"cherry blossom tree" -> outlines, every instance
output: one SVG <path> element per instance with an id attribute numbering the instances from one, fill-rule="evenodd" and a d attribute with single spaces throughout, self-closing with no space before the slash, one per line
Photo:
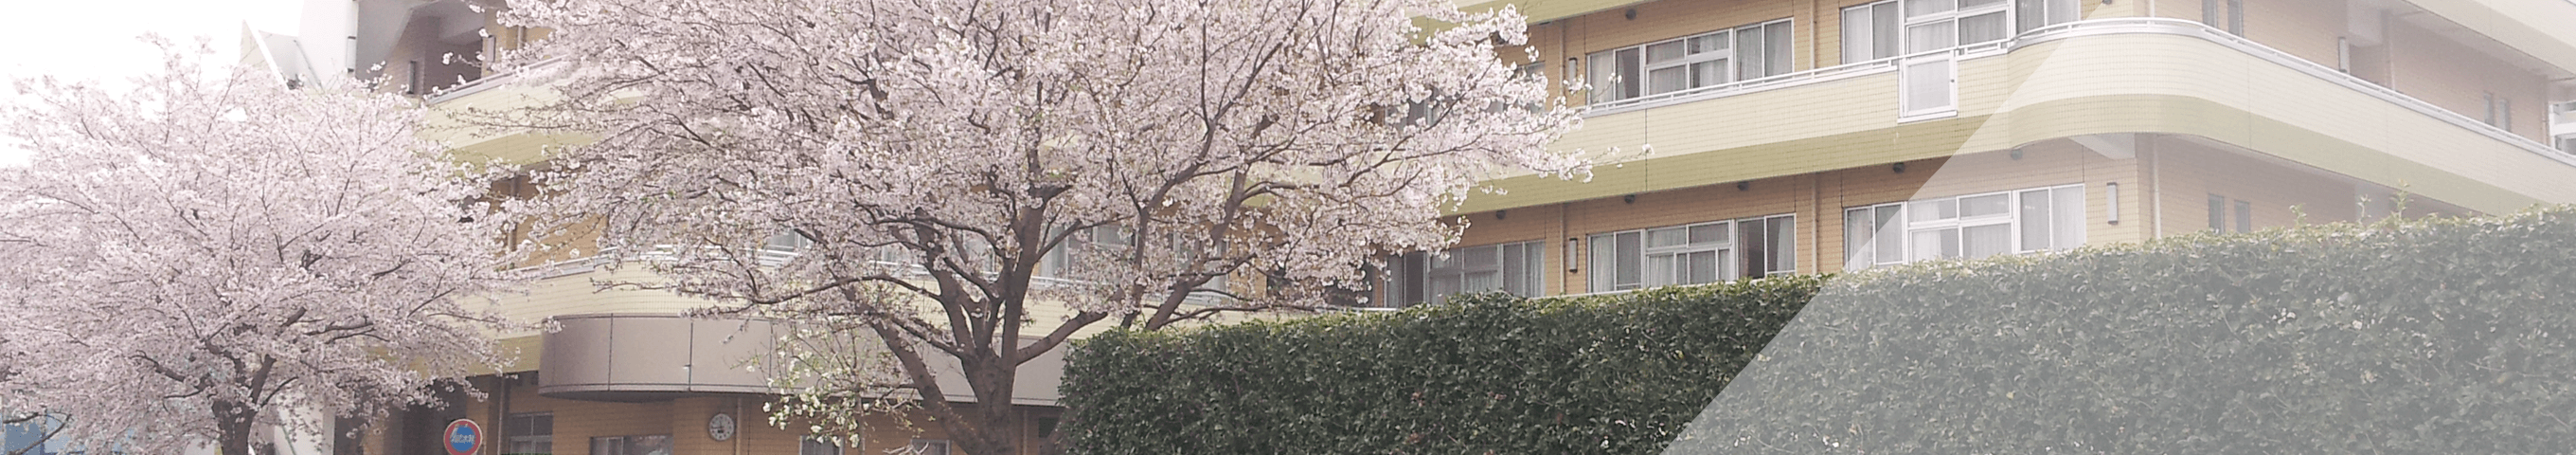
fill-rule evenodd
<path id="1" fill-rule="evenodd" d="M 557 223 L 540 237 L 589 240 L 665 279 L 609 285 L 661 289 L 714 299 L 729 309 L 781 313 L 881 340 L 901 374 L 892 381 L 840 381 L 804 389 L 805 397 L 884 397 L 862 389 L 899 385 L 930 399 L 917 403 L 970 454 L 1010 453 L 1023 420 L 1010 405 L 1017 367 L 1096 325 L 1151 330 L 1234 312 L 1315 310 L 1357 303 L 1376 263 L 1389 252 L 1443 248 L 1461 227 L 1441 220 L 1441 208 L 1465 198 L 1481 179 L 1524 170 L 1568 178 L 1584 173 L 1583 161 L 1542 147 L 1577 124 L 1579 116 L 1500 51 L 1524 44 L 1524 19 L 1512 10 L 1461 13 L 1446 0 L 906 0 L 535 0 L 510 2 L 503 24 L 555 29 L 549 40 L 500 56 L 501 66 L 555 86 L 563 101 L 528 112 L 483 112 L 489 123 L 596 133 L 599 141 L 549 157 L 555 173 L 540 179 L 550 195 L 525 207 Z M 793 399 L 788 414 L 822 418 L 877 403 L 867 399 Z M 952 357 L 977 407 L 948 402 L 931 360 Z M 817 362 L 853 368 L 869 362 Z"/>
<path id="2" fill-rule="evenodd" d="M 159 454 L 210 441 L 224 454 L 248 454 L 257 428 L 283 427 L 305 437 L 322 437 L 309 410 L 370 417 L 404 405 L 430 403 L 432 385 L 498 359 L 484 330 L 501 329 L 487 299 L 510 289 L 515 280 L 499 266 L 501 217 L 484 216 L 482 168 L 442 161 L 440 148 L 413 136 L 422 109 L 398 97 L 321 89 L 291 90 L 242 68 L 213 76 L 199 63 L 198 57 L 171 51 L 164 73 L 131 79 L 131 91 L 46 79 L 16 81 L 19 102 L 0 112 L 10 138 L 34 153 L 29 166 L 0 169 L 0 278 L 0 348 L 9 369 L 0 375 L 0 411 L 47 413 L 69 419 L 60 436 L 89 447 Z"/>

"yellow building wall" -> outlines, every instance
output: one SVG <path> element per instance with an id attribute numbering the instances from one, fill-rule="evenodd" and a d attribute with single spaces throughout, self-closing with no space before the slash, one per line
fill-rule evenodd
<path id="1" fill-rule="evenodd" d="M 2166 235 L 2208 231 L 2208 200 L 2213 194 L 2227 198 L 2224 209 L 2227 228 L 2232 231 L 2236 222 L 2235 201 L 2251 203 L 2255 230 L 2299 225 L 2358 220 L 2355 183 L 2311 172 L 2304 172 L 2252 157 L 2219 151 L 2199 144 L 2167 138 L 2154 144 L 2152 171 L 2156 178 L 2153 188 L 2157 198 L 2154 203 L 2161 207 L 2161 228 Z"/>
<path id="2" fill-rule="evenodd" d="M 2389 53 L 2392 59 L 2390 85 L 2401 92 L 2451 111 L 2483 120 L 2488 93 L 2508 100 L 2513 111 L 2508 131 L 2535 141 L 2545 140 L 2546 104 L 2546 81 L 2540 76 L 2507 64 L 2469 47 L 2405 21 L 2389 20 Z"/>
<path id="3" fill-rule="evenodd" d="M 2132 242 L 2146 239 L 2145 202 L 2136 159 L 2112 159 L 2062 140 L 2037 142 L 2025 148 L 2020 159 L 2003 150 L 1907 162 L 1907 170 L 1898 173 L 1888 164 L 1749 180 L 1742 189 L 1726 184 L 1637 193 L 1633 203 L 1624 196 L 1504 209 L 1456 214 L 1469 223 L 1458 246 L 1472 246 L 1537 240 L 1544 241 L 1549 294 L 1587 293 L 1583 250 L 1568 256 L 1567 239 L 1585 239 L 1592 234 L 1783 214 L 1796 215 L 1797 271 L 1804 273 L 1840 271 L 1843 266 L 1842 209 L 1909 200 L 2081 183 L 2085 185 L 2089 244 Z M 2110 224 L 2105 183 L 2119 182 L 2126 186 L 2120 194 L 2123 224 Z"/>

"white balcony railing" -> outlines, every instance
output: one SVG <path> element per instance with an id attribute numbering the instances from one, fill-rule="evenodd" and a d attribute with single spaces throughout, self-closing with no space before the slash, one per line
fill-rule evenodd
<path id="1" fill-rule="evenodd" d="M 1598 116 L 1715 99 L 1881 73 L 1899 71 L 1897 62 L 1949 54 L 1954 60 L 1965 60 L 2005 54 L 2035 44 L 2079 37 L 2127 34 L 2162 34 L 2200 38 L 2388 102 L 2565 164 L 2576 166 L 2576 154 L 2521 136 L 2329 67 L 2193 21 L 2165 18 L 2106 18 L 2071 22 L 2033 29 L 2006 40 L 1822 68 L 1745 81 L 1590 105 L 1589 116 Z M 2576 114 L 2553 115 L 2552 134 L 2576 133 Z M 2576 109 L 2575 102 L 2553 106 L 2553 113 Z"/>

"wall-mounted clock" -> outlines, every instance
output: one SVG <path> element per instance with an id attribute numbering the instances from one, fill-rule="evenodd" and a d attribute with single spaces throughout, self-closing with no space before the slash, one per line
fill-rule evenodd
<path id="1" fill-rule="evenodd" d="M 736 435 L 738 429 L 736 421 L 729 414 L 717 413 L 710 418 L 707 424 L 707 431 L 709 436 L 716 441 L 727 441 Z"/>

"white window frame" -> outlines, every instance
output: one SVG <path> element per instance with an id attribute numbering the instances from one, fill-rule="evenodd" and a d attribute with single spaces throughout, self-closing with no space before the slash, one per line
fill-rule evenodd
<path id="1" fill-rule="evenodd" d="M 2013 0 L 2011 19 L 2016 34 L 2049 26 L 2071 22 L 2080 19 L 2083 2 L 2079 0 Z"/>
<path id="2" fill-rule="evenodd" d="M 2485 102 L 2486 116 L 2482 119 L 2484 123 L 2509 132 L 2513 129 L 2511 101 L 2509 97 L 2498 96 L 2493 92 L 2482 92 Z"/>
<path id="3" fill-rule="evenodd" d="M 1397 289 L 1418 287 L 1423 297 L 1418 301 L 1410 301 L 1409 296 L 1394 296 L 1390 300 L 1400 306 L 1445 302 L 1448 297 L 1468 293 L 1500 291 L 1523 297 L 1539 297 L 1545 294 L 1545 245 L 1542 239 L 1454 248 L 1439 254 L 1418 253 L 1408 256 L 1408 263 L 1419 264 L 1401 272 L 1405 281 Z M 1479 275 L 1490 275 L 1490 285 L 1472 285 Z M 1443 289 L 1444 279 L 1451 283 L 1451 289 Z M 1520 260 L 1513 261 L 1515 249 Z"/>
<path id="4" fill-rule="evenodd" d="M 951 455 L 953 445 L 951 441 L 942 439 L 912 439 L 903 451 L 908 455 Z"/>
<path id="5" fill-rule="evenodd" d="M 2013 35 L 2016 22 L 2013 11 L 2014 0 L 1985 0 L 1993 3 L 1963 7 L 1962 3 L 1981 0 L 1902 0 L 1904 4 L 1900 12 L 1903 55 L 1909 55 L 1942 50 L 2007 39 Z M 1971 41 L 1964 36 L 1968 29 L 1961 24 L 1967 19 L 1985 16 L 1996 13 L 2002 29 L 2000 35 L 1987 39 Z M 1937 35 L 1948 38 L 1948 43 L 1938 44 L 1915 41 L 1916 29 L 1927 29 L 1947 25 L 1948 31 Z"/>
<path id="6" fill-rule="evenodd" d="M 845 455 L 852 447 L 845 447 L 828 438 L 817 436 L 810 435 L 799 438 L 799 444 L 798 455 Z M 826 449 L 821 453 L 816 453 L 807 449 L 818 447 Z M 856 443 L 858 438 L 850 438 L 851 442 Z"/>
<path id="7" fill-rule="evenodd" d="M 2016 254 L 2072 249 L 2085 243 L 2089 202 L 2083 184 L 2077 183 L 1849 207 L 1844 210 L 1845 270 L 1934 259 L 1973 259 L 1981 257 L 1970 250 L 1969 229 L 2002 227 L 2006 243 L 1987 255 Z M 2001 211 L 1971 215 L 1965 205 L 1974 199 L 2001 198 Z M 2036 215 L 2047 224 L 2041 227 L 2026 211 L 2032 206 L 2027 200 L 2035 194 L 2045 198 L 2046 213 Z M 2046 245 L 2033 245 L 2034 234 L 2045 234 Z M 1855 237 L 1854 231 L 1868 230 L 1868 237 Z"/>
<path id="8" fill-rule="evenodd" d="M 1946 53 L 1936 53 L 1905 58 L 1899 66 L 1899 123 L 1954 117 L 1958 111 L 1958 81 L 1956 71 L 1956 59 Z M 1927 89 L 1937 91 L 1938 99 L 1920 99 L 1919 92 Z"/>
<path id="9" fill-rule="evenodd" d="M 673 440 L 669 434 L 651 434 L 645 435 L 601 436 L 591 438 L 591 446 L 586 453 L 597 455 L 601 450 L 600 445 L 604 442 L 614 444 L 610 455 L 637 455 L 648 453 L 637 447 L 635 443 L 644 440 L 655 438 L 659 438 L 665 450 L 675 449 Z"/>
<path id="10" fill-rule="evenodd" d="M 1733 47 L 1732 30 L 1723 30 L 1638 46 L 1641 51 L 1640 90 L 1641 96 L 1652 96 L 1729 83 L 1734 80 L 1735 51 Z M 1666 88 L 1657 87 L 1656 73 L 1669 70 L 1679 70 L 1679 85 Z M 1657 50 L 1669 49 L 1679 51 L 1661 61 L 1657 61 Z"/>
<path id="11" fill-rule="evenodd" d="M 1748 275 L 1758 268 L 1764 277 L 1797 273 L 1796 214 L 1781 214 L 1735 220 L 1738 224 L 1734 238 L 1742 247 L 1738 249 L 1738 256 L 1746 256 L 1738 267 L 1742 275 Z M 1763 241 L 1764 264 L 1755 264 L 1756 259 L 1748 256 L 1753 246 L 1743 226 L 1756 223 L 1763 227 Z"/>
<path id="12" fill-rule="evenodd" d="M 1742 226 L 1746 223 L 1762 223 L 1766 226 L 1765 242 L 1778 241 L 1765 254 L 1787 260 L 1778 264 L 1776 269 L 1763 271 L 1765 276 L 1795 273 L 1796 235 L 1795 214 L 1778 214 L 1744 218 L 1598 233 L 1586 235 L 1586 254 L 1590 262 L 1586 272 L 1586 290 L 1593 293 L 1622 291 L 1667 286 L 1728 282 L 1748 277 Z M 1687 275 L 1697 268 L 1688 268 L 1685 256 L 1708 254 L 1711 278 L 1703 282 Z M 1692 233 L 1701 229 L 1713 229 L 1715 239 L 1693 240 Z M 1622 254 L 1620 242 L 1624 238 L 1634 243 L 1634 255 Z M 1774 221 L 1784 221 L 1787 227 L 1775 234 L 1767 227 Z M 1679 242 L 1657 242 L 1658 235 L 1677 236 Z M 1622 272 L 1634 272 L 1636 281 L 1622 280 Z"/>
<path id="13" fill-rule="evenodd" d="M 1591 88 L 1587 102 L 1597 104 L 1674 93 L 1785 74 L 1795 67 L 1794 49 L 1772 49 L 1769 37 L 1775 27 L 1792 42 L 1795 38 L 1793 18 L 1782 18 L 1670 39 L 1588 53 L 1584 59 L 1584 73 Z M 1682 84 L 1657 92 L 1652 76 L 1657 71 L 1681 69 Z M 1660 60 L 1652 59 L 1654 48 L 1680 49 L 1680 55 Z M 1749 54 L 1742 52 L 1748 43 L 1754 43 L 1760 48 Z M 1747 65 L 1747 57 L 1759 60 L 1760 68 Z M 1704 75 L 1709 71 L 1718 72 L 1713 76 Z M 1719 63 L 1713 67 L 1703 64 Z"/>
<path id="14" fill-rule="evenodd" d="M 1886 0 L 1842 8 L 1844 63 L 1858 63 L 1955 48 L 2007 39 L 2019 33 L 2076 20 L 2081 16 L 2082 1 L 2076 0 L 2005 0 L 1999 3 L 1959 8 L 1960 0 Z M 1957 24 L 1962 19 L 1997 13 L 2002 13 L 2004 33 L 1991 39 L 1971 41 L 1960 36 L 1964 29 Z M 1910 30 L 1919 26 L 1937 26 L 1945 22 L 1950 24 L 1949 44 L 1943 45 L 1909 42 Z M 1947 7 L 1939 11 L 1908 15 L 1906 8 L 1918 4 L 1923 8 Z M 1884 33 L 1893 33 L 1893 37 L 1880 37 Z M 1891 21 L 1884 28 L 1880 21 Z M 1892 47 L 1880 50 L 1881 45 Z"/>
<path id="15" fill-rule="evenodd" d="M 1760 79 L 1788 74 L 1795 68 L 1795 54 L 1794 47 L 1795 35 L 1793 19 L 1783 18 L 1737 27 L 1732 30 L 1736 33 L 1734 48 L 1746 50 L 1749 36 L 1761 36 L 1761 55 L 1757 58 L 1763 65 L 1759 75 L 1750 74 L 1751 70 L 1744 63 L 1746 59 L 1735 59 L 1737 71 L 1734 79 L 1740 81 Z M 1774 46 L 1773 36 L 1787 38 L 1787 42 Z M 1746 31 L 1759 31 L 1757 34 L 1747 35 Z M 1775 56 L 1772 51 L 1779 51 Z M 1778 33 L 1771 32 L 1776 28 Z"/>
<path id="16" fill-rule="evenodd" d="M 504 437 L 502 453 L 516 454 L 527 453 L 553 453 L 552 412 L 532 412 L 530 413 L 512 413 L 505 415 L 503 425 Z M 541 435 L 529 428 L 521 428 L 521 421 L 529 422 L 531 427 L 537 419 L 543 419 L 545 430 Z M 543 445 L 546 450 L 534 451 L 522 449 L 521 444 L 532 444 Z"/>
<path id="17" fill-rule="evenodd" d="M 1842 63 L 1849 64 L 1886 59 L 1903 55 L 1902 11 L 1899 0 L 1886 0 L 1843 8 L 1843 54 Z"/>
<path id="18" fill-rule="evenodd" d="M 1645 229 L 1638 232 L 1643 232 L 1642 287 L 1648 288 L 1677 285 L 1700 284 L 1727 281 L 1737 274 L 1737 262 L 1734 221 L 1730 220 Z M 1686 268 L 1685 257 L 1708 254 L 1709 277 L 1703 281 L 1688 276 L 1693 269 Z M 1697 235 L 1704 230 L 1716 238 L 1710 240 L 1696 240 Z M 1658 244 L 1658 238 L 1668 236 L 1675 239 L 1674 243 Z"/>

